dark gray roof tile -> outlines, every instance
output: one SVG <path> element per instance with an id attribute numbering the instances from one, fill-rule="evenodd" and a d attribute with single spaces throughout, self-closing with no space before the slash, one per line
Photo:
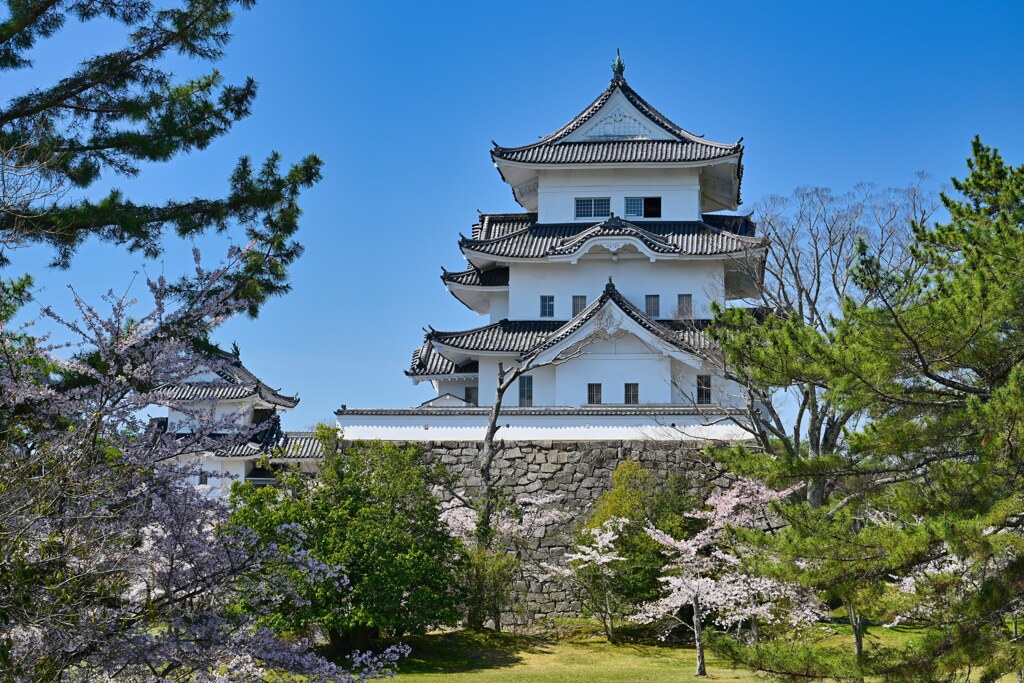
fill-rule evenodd
<path id="1" fill-rule="evenodd" d="M 742 146 L 739 142 L 732 144 L 713 142 L 689 132 L 668 119 L 636 93 L 622 77 L 616 77 L 609 85 L 591 104 L 565 125 L 534 143 L 518 147 L 495 146 L 491 153 L 494 158 L 523 163 L 550 164 L 593 163 L 668 163 L 713 160 L 733 155 L 742 155 Z M 626 139 L 585 142 L 560 142 L 595 116 L 616 91 L 620 91 L 632 105 L 649 120 L 676 138 L 675 140 L 648 140 Z"/>
<path id="2" fill-rule="evenodd" d="M 493 237 L 475 239 L 463 237 L 458 244 L 462 250 L 496 257 L 545 259 L 550 256 L 566 255 L 581 248 L 590 239 L 608 236 L 635 236 L 657 253 L 701 256 L 733 254 L 765 246 L 764 240 L 753 236 L 754 227 L 748 218 L 741 216 L 720 216 L 706 215 L 702 221 L 640 221 L 630 222 L 614 217 L 597 224 L 573 223 L 549 224 L 522 222 L 520 229 Z M 521 214 L 528 217 L 535 214 Z"/>
<path id="3" fill-rule="evenodd" d="M 225 352 L 212 352 L 211 369 L 220 379 L 212 381 L 188 382 L 166 385 L 157 391 L 166 401 L 217 401 L 256 398 L 272 405 L 287 408 L 294 408 L 299 402 L 298 396 L 287 396 L 272 388 L 257 377 L 243 365 L 237 357 Z"/>
<path id="4" fill-rule="evenodd" d="M 446 284 L 452 284 L 479 287 L 498 287 L 509 286 L 509 272 L 507 267 L 500 267 L 482 270 L 472 267 L 468 270 L 456 272 L 443 271 L 441 278 Z"/>

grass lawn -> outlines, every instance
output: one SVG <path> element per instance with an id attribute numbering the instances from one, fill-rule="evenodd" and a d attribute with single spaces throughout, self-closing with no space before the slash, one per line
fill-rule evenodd
<path id="1" fill-rule="evenodd" d="M 764 679 L 746 671 L 731 669 L 728 664 L 708 656 L 708 678 L 694 677 L 695 653 L 692 648 L 627 644 L 615 646 L 597 638 L 578 638 L 556 641 L 512 634 L 458 632 L 451 634 L 436 634 L 404 640 L 412 647 L 412 653 L 400 666 L 398 681 L 428 681 L 524 683 L 574 682 L 585 683 L 616 683 L 625 682 L 648 683 L 702 681 L 746 682 Z"/>
<path id="2" fill-rule="evenodd" d="M 579 622 L 542 637 L 505 633 L 477 633 L 464 631 L 403 639 L 412 649 L 412 654 L 400 663 L 398 680 L 424 683 L 436 681 L 495 683 L 684 683 L 702 681 L 718 681 L 732 683 L 766 682 L 772 679 L 746 670 L 735 669 L 709 652 L 707 662 L 708 678 L 694 677 L 695 655 L 693 648 L 653 644 L 626 644 L 614 646 L 594 635 L 595 629 Z M 872 627 L 866 638 L 866 646 L 911 646 L 916 635 L 912 629 Z M 852 637 L 847 626 L 833 625 L 837 633 L 828 639 L 833 644 L 851 644 Z M 1015 676 L 1006 676 L 1001 681 L 1015 681 Z"/>

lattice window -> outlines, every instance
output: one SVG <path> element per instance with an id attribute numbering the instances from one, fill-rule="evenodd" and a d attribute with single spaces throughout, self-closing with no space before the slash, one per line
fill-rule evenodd
<path id="1" fill-rule="evenodd" d="M 645 312 L 648 317 L 655 318 L 660 317 L 660 295 L 654 294 L 645 296 Z"/>
<path id="2" fill-rule="evenodd" d="M 587 386 L 587 403 L 594 405 L 602 403 L 602 385 L 599 383 L 589 383 Z"/>
<path id="3" fill-rule="evenodd" d="M 697 404 L 711 404 L 712 400 L 711 383 L 711 375 L 697 375 L 697 393 L 696 400 Z"/>
<path id="4" fill-rule="evenodd" d="M 523 376 L 518 379 L 519 397 L 519 406 L 524 407 L 529 407 L 533 406 L 533 376 Z"/>
<path id="5" fill-rule="evenodd" d="M 540 295 L 540 317 L 554 317 L 554 295 Z"/>
<path id="6" fill-rule="evenodd" d="M 587 307 L 587 297 L 584 295 L 574 295 L 572 298 L 572 313 L 573 317 L 578 315 Z"/>
<path id="7" fill-rule="evenodd" d="M 625 215 L 628 217 L 643 217 L 643 198 L 639 197 L 627 197 L 625 200 Z"/>
<path id="8" fill-rule="evenodd" d="M 628 405 L 635 405 L 639 403 L 639 387 L 638 383 L 625 383 L 624 388 L 624 403 Z"/>
<path id="9" fill-rule="evenodd" d="M 599 197 L 597 198 L 575 198 L 575 218 L 602 218 L 610 215 L 610 197 Z"/>
<path id="10" fill-rule="evenodd" d="M 692 294 L 678 294 L 677 313 L 677 317 L 681 319 L 688 319 L 693 317 L 693 311 Z"/>

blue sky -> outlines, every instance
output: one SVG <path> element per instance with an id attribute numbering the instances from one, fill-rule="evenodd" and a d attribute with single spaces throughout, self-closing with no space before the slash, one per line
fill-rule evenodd
<path id="1" fill-rule="evenodd" d="M 819 185 L 845 190 L 865 180 L 881 187 L 908 184 L 921 169 L 938 184 L 962 173 L 972 136 L 979 134 L 1015 164 L 1024 163 L 1024 2 L 721 2 L 553 2 L 477 3 L 276 1 L 240 14 L 221 69 L 230 82 L 254 75 L 261 88 L 253 115 L 205 151 L 146 169 L 139 178 L 105 177 L 95 192 L 117 186 L 144 200 L 221 194 L 239 154 L 261 158 L 276 148 L 290 161 L 314 151 L 325 160 L 324 181 L 305 196 L 301 240 L 308 250 L 293 271 L 293 293 L 268 305 L 258 321 L 232 320 L 216 336 L 225 345 L 238 341 L 245 364 L 271 384 L 303 398 L 285 425 L 296 430 L 329 418 L 336 406 L 410 406 L 430 396 L 402 375 L 427 323 L 440 330 L 480 325 L 482 320 L 451 297 L 438 280 L 441 265 L 457 270 L 463 262 L 455 242 L 482 212 L 518 209 L 489 159 L 490 141 L 523 145 L 563 124 L 606 87 L 616 47 L 621 49 L 630 86 L 688 130 L 723 142 L 745 137 L 744 210 L 765 194 L 788 193 L 800 185 Z M 71 271 L 45 271 L 45 251 L 19 251 L 6 275 L 33 271 L 42 289 L 37 298 L 67 311 L 70 285 L 92 302 L 106 289 L 128 290 L 135 270 L 175 275 L 187 269 L 190 245 L 172 244 L 163 260 L 152 262 L 92 243 L 81 251 Z M 99 23 L 70 28 L 36 51 L 33 71 L 4 75 L 4 95 L 62 73 L 80 56 L 113 48 L 118 31 Z M 210 259 L 223 254 L 224 241 L 204 240 L 200 245 Z M 196 72 L 200 65 L 175 64 L 182 76 Z M 138 281 L 129 291 L 145 293 Z"/>

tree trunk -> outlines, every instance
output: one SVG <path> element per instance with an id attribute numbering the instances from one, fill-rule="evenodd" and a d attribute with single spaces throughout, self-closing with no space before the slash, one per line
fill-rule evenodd
<path id="1" fill-rule="evenodd" d="M 695 637 L 696 655 L 696 663 L 695 676 L 707 676 L 705 658 L 704 645 L 702 639 L 703 625 L 699 599 L 698 595 L 694 595 L 692 602 L 693 610 L 693 629 Z"/>
<path id="2" fill-rule="evenodd" d="M 855 608 L 851 602 L 847 606 L 850 623 L 853 632 L 855 655 L 859 661 L 863 654 L 863 617 L 857 613 Z"/>
<path id="3" fill-rule="evenodd" d="M 806 500 L 810 508 L 819 508 L 823 506 L 825 501 L 825 492 L 827 481 L 824 476 L 819 475 L 811 478 L 807 485 Z"/>

